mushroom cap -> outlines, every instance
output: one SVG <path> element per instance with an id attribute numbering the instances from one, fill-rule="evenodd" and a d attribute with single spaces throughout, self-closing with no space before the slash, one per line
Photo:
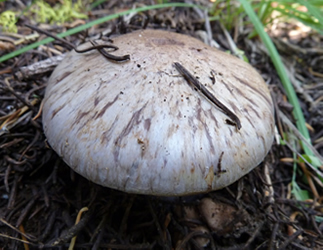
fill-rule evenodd
<path id="1" fill-rule="evenodd" d="M 130 60 L 121 63 L 108 60 L 96 50 L 84 53 L 70 52 L 54 71 L 49 80 L 44 100 L 43 115 L 43 125 L 49 144 L 67 164 L 77 172 L 92 181 L 101 185 L 132 193 L 168 196 L 185 195 L 206 192 L 222 188 L 231 184 L 250 171 L 262 161 L 273 143 L 274 125 L 273 104 L 267 87 L 261 76 L 250 65 L 235 57 L 210 47 L 195 38 L 180 34 L 156 30 L 142 30 L 113 38 L 113 44 L 120 49 L 109 53 L 120 56 L 130 54 Z M 240 130 L 228 123 L 229 117 L 219 108 L 192 87 L 175 68 L 174 62 L 179 62 L 240 119 L 242 127 Z M 88 43 L 79 47 L 83 49 L 92 46 Z"/>

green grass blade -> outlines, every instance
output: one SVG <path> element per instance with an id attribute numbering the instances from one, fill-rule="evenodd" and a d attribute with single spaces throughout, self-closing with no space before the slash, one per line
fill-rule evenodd
<path id="1" fill-rule="evenodd" d="M 105 2 L 106 1 L 108 0 L 98 0 L 96 1 L 91 4 L 89 9 L 92 9 Z"/>
<path id="2" fill-rule="evenodd" d="M 303 4 L 304 1 L 300 0 L 298 0 L 297 4 L 298 6 L 303 5 L 309 10 L 306 12 L 298 10 L 293 6 L 289 4 L 281 5 L 283 6 L 279 5 L 276 7 L 272 8 L 272 10 L 276 10 L 282 14 L 282 16 L 287 17 L 290 19 L 295 19 L 310 27 L 320 33 L 323 34 L 323 16 L 318 9 L 318 8 L 306 2 Z M 322 3 L 323 5 L 323 0 Z"/>
<path id="3" fill-rule="evenodd" d="M 323 19 L 322 10 L 320 13 L 319 8 L 317 8 L 313 5 L 309 2 L 311 1 L 298 0 L 299 3 L 303 5 L 307 8 L 309 13 L 315 17 L 318 21 L 318 22 L 322 28 L 323 23 Z M 322 0 L 321 3 L 321 7 L 322 9 L 323 2 Z M 322 30 L 320 30 L 320 33 L 322 33 Z"/>
<path id="4" fill-rule="evenodd" d="M 293 110 L 293 115 L 296 121 L 296 125 L 298 129 L 308 142 L 311 143 L 309 133 L 305 125 L 305 120 L 301 109 L 298 100 L 297 96 L 291 83 L 287 75 L 285 68 L 277 51 L 272 41 L 268 35 L 265 31 L 263 26 L 259 20 L 256 14 L 247 0 L 239 0 L 246 12 L 254 26 L 257 32 L 261 38 L 267 49 L 270 54 L 271 59 L 275 67 L 284 87 L 286 91 L 289 102 L 293 105 L 294 109 Z M 305 153 L 310 156 L 315 156 L 312 152 L 306 145 L 302 144 L 304 149 Z"/>
<path id="5" fill-rule="evenodd" d="M 97 19 L 88 23 L 69 30 L 60 34 L 56 35 L 61 38 L 80 32 L 93 26 L 96 25 L 118 18 L 119 16 L 123 16 L 131 13 L 138 12 L 142 12 L 154 9 L 174 7 L 184 7 L 191 8 L 195 7 L 197 8 L 204 9 L 204 7 L 197 5 L 193 4 L 179 3 L 167 3 L 163 4 L 159 4 L 148 6 L 141 7 L 134 9 L 127 10 L 122 12 L 106 16 L 99 19 Z M 45 39 L 40 41 L 29 45 L 18 50 L 12 52 L 1 57 L 0 58 L 0 63 L 26 52 L 39 46 L 54 41 L 54 39 L 52 38 L 47 38 Z"/>

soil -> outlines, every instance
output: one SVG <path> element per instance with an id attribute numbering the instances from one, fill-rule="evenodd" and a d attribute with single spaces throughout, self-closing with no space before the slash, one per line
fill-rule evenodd
<path id="1" fill-rule="evenodd" d="M 58 40 L 16 56 L 0 64 L 0 249 L 67 249 L 76 236 L 74 249 L 323 249 L 323 227 L 322 182 L 313 170 L 299 160 L 296 167 L 295 183 L 309 195 L 310 199 L 300 202 L 291 191 L 294 171 L 293 153 L 302 151 L 294 136 L 293 127 L 285 120 L 295 123 L 291 112 L 293 108 L 288 102 L 280 80 L 264 47 L 257 36 L 249 37 L 253 29 L 251 25 L 238 23 L 228 32 L 218 21 L 208 21 L 203 12 L 193 8 L 181 8 L 177 7 L 151 10 L 118 18 L 65 38 L 74 45 L 89 39 L 98 38 L 100 33 L 107 37 L 147 28 L 168 30 L 194 36 L 212 45 L 218 44 L 220 50 L 235 52 L 234 45 L 244 52 L 249 61 L 261 74 L 268 84 L 275 104 L 277 132 L 275 142 L 266 158 L 257 168 L 235 183 L 221 190 L 191 197 L 179 197 L 168 199 L 150 196 L 128 194 L 94 184 L 71 170 L 48 145 L 42 127 L 41 113 L 42 103 L 47 81 L 60 56 L 71 49 L 69 45 Z M 293 82 L 311 135 L 312 143 L 318 154 L 323 155 L 323 36 L 312 31 L 304 30 L 300 24 L 279 23 L 268 27 L 268 32 L 273 39 Z M 112 1 L 104 2 L 89 13 L 90 20 L 145 4 L 150 5 L 152 1 Z M 85 21 L 79 20 L 73 24 L 49 25 L 36 24 L 31 18 L 21 16 L 17 24 L 19 37 L 31 35 L 33 31 L 24 25 L 31 24 L 52 34 L 57 34 Z M 6 34 L 0 34 L 1 56 L 33 42 L 28 40 L 21 44 L 13 45 L 19 39 Z M 1 12 L 8 9 L 22 10 L 27 1 L 6 1 L 0 3 Z M 289 142 L 296 142 L 293 146 L 282 143 L 278 136 L 290 137 Z M 38 62 L 46 67 L 40 72 L 33 66 Z M 209 1 L 196 1 L 204 6 L 213 6 Z M 43 63 L 50 57 L 51 63 Z M 38 41 L 46 37 L 41 34 Z M 76 222 L 79 213 L 80 221 Z"/>

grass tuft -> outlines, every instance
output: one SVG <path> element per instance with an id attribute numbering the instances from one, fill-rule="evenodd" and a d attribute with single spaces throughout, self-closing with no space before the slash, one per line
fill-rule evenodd
<path id="1" fill-rule="evenodd" d="M 296 121 L 296 125 L 299 131 L 304 137 L 307 142 L 311 144 L 310 136 L 307 128 L 305 124 L 305 119 L 299 103 L 297 96 L 293 87 L 289 79 L 284 65 L 272 41 L 268 35 L 265 31 L 264 27 L 260 20 L 256 14 L 249 1 L 245 0 L 239 0 L 246 12 L 267 49 L 270 55 L 272 61 L 280 78 L 285 90 L 289 101 L 293 106 L 293 115 Z M 322 163 L 314 154 L 308 146 L 301 142 L 306 157 L 311 160 L 312 165 L 317 169 Z M 302 199 L 308 198 L 308 194 L 304 193 L 298 186 L 296 182 L 295 177 L 293 177 L 292 188 L 293 186 L 293 193 L 297 199 L 304 200 Z M 294 165 L 294 173 L 296 173 L 296 168 Z"/>

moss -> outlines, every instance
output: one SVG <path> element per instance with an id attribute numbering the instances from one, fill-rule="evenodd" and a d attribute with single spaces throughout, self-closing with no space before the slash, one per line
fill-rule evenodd
<path id="1" fill-rule="evenodd" d="M 81 0 L 79 0 L 75 3 L 72 2 L 72 0 L 62 0 L 62 4 L 57 4 L 53 7 L 48 4 L 42 0 L 36 2 L 35 7 L 30 11 L 36 15 L 36 21 L 42 23 L 59 24 L 72 21 L 75 19 L 86 19 L 87 15 L 82 13 L 85 9 L 84 5 Z"/>
<path id="2" fill-rule="evenodd" d="M 1 12 L 0 19 L 0 24 L 2 27 L 2 31 L 4 32 L 17 33 L 17 28 L 16 24 L 17 20 L 14 12 L 12 11 L 6 11 L 2 13 Z"/>

